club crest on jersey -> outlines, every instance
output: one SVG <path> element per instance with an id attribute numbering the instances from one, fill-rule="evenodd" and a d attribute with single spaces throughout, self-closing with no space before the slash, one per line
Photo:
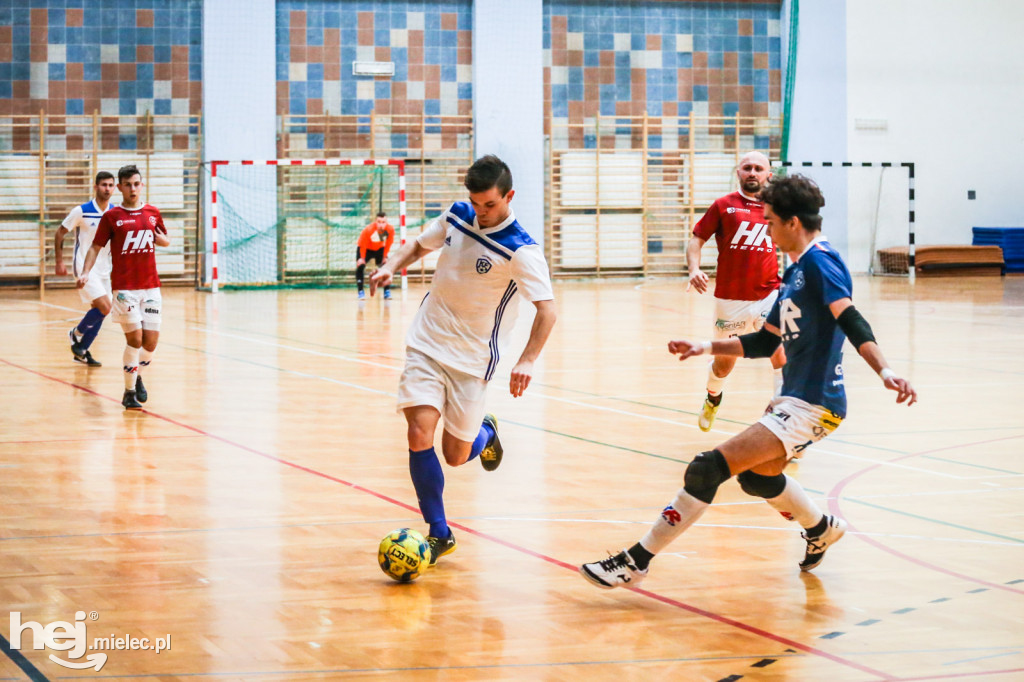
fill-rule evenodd
<path id="1" fill-rule="evenodd" d="M 492 268 L 492 264 L 490 260 L 485 257 L 479 257 L 476 262 L 476 271 L 480 274 L 486 274 Z"/>
<path id="2" fill-rule="evenodd" d="M 801 290 L 805 285 L 805 278 L 803 270 L 798 270 L 795 274 L 792 284 L 792 290 L 795 291 Z"/>
<path id="3" fill-rule="evenodd" d="M 150 215 L 148 219 L 151 226 L 155 227 L 157 223 L 156 216 Z"/>

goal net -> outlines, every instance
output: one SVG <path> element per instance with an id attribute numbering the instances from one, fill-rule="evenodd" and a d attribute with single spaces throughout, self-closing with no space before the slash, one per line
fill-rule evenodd
<path id="1" fill-rule="evenodd" d="M 362 230 L 374 220 L 378 212 L 384 212 L 396 231 L 395 249 L 405 238 L 406 219 L 404 161 L 396 159 L 282 159 L 262 161 L 218 161 L 210 163 L 211 228 L 207 243 L 211 291 L 226 287 L 340 286 L 354 284 L 357 241 Z"/>
<path id="2" fill-rule="evenodd" d="M 826 203 L 821 212 L 823 219 L 822 231 L 844 256 L 851 272 L 905 276 L 912 273 L 914 250 L 914 165 L 910 163 L 868 162 L 810 162 L 794 161 L 772 169 L 775 174 L 800 174 L 812 178 L 820 187 Z"/>

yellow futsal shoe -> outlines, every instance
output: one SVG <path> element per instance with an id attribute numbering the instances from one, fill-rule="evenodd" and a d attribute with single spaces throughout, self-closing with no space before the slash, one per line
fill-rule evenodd
<path id="1" fill-rule="evenodd" d="M 449 535 L 445 540 L 437 537 L 428 535 L 426 539 L 430 548 L 429 566 L 434 566 L 439 558 L 455 551 L 457 547 L 457 544 L 453 534 L 449 529 Z"/>
<path id="2" fill-rule="evenodd" d="M 483 467 L 487 471 L 494 471 L 499 467 L 502 460 L 503 450 L 498 434 L 498 429 L 496 417 L 488 412 L 483 419 L 484 423 L 488 424 L 494 431 L 494 436 L 481 452 L 479 456 Z"/>
<path id="3" fill-rule="evenodd" d="M 711 429 L 714 422 L 721 403 L 721 395 L 720 393 L 718 404 L 713 404 L 710 399 L 710 395 L 704 402 L 698 420 L 698 424 L 700 429 L 705 432 Z"/>

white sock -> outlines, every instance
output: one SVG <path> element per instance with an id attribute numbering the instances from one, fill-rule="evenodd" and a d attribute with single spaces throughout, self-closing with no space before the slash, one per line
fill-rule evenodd
<path id="1" fill-rule="evenodd" d="M 820 509 L 809 497 L 801 485 L 793 478 L 786 476 L 786 484 L 782 493 L 775 497 L 766 500 L 771 506 L 782 514 L 785 518 L 794 520 L 804 528 L 811 528 L 820 522 L 824 515 Z"/>
<path id="2" fill-rule="evenodd" d="M 661 552 L 674 540 L 699 519 L 706 509 L 710 505 L 694 497 L 681 488 L 672 504 L 664 510 L 659 518 L 644 537 L 640 540 L 640 544 L 648 551 L 654 554 Z"/>
<path id="3" fill-rule="evenodd" d="M 155 354 L 155 348 L 152 352 L 144 348 L 144 347 L 140 349 L 139 357 L 139 361 L 140 371 L 141 369 L 149 366 L 153 355 Z"/>
<path id="4" fill-rule="evenodd" d="M 780 397 L 783 385 L 783 373 L 782 368 L 772 370 L 773 374 L 774 392 L 773 397 Z"/>
<path id="5" fill-rule="evenodd" d="M 721 394 L 727 377 L 718 377 L 713 370 L 713 360 L 708 366 L 708 375 L 706 387 L 709 394 L 713 395 L 717 395 Z"/>
<path id="6" fill-rule="evenodd" d="M 133 391 L 135 390 L 138 371 L 140 349 L 126 346 L 123 356 L 123 365 L 125 389 Z"/>

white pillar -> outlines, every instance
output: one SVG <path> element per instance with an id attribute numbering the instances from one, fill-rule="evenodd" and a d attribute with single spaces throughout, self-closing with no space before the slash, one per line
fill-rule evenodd
<path id="1" fill-rule="evenodd" d="M 846 17 L 846 0 L 807 0 L 799 3 L 797 61 L 790 127 L 789 159 L 796 163 L 801 161 L 836 162 L 866 159 L 848 159 Z M 836 171 L 822 171 L 819 165 L 817 179 L 814 168 L 793 168 L 791 172 L 802 173 L 818 180 L 827 203 L 823 211 L 823 232 L 845 258 L 849 258 L 847 222 L 848 217 L 846 176 Z"/>
<path id="2" fill-rule="evenodd" d="M 503 159 L 511 168 L 516 195 L 511 205 L 520 223 L 538 243 L 543 243 L 545 226 L 544 197 L 544 174 L 545 152 L 543 133 L 543 0 L 517 0 L 514 4 L 503 0 L 473 0 L 473 101 L 476 157 L 492 153 Z"/>
<path id="3" fill-rule="evenodd" d="M 276 159 L 276 52 L 275 48 L 276 0 L 217 0 L 203 3 L 203 160 Z M 210 231 L 209 186 L 207 182 L 205 204 L 207 244 Z M 207 261 L 206 281 L 210 278 L 210 267 Z M 204 174 L 209 177 L 209 167 Z"/>

